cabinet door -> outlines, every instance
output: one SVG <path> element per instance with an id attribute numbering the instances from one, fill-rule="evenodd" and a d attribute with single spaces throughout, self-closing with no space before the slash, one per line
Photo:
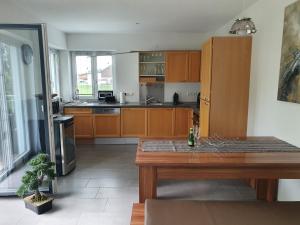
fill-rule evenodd
<path id="1" fill-rule="evenodd" d="M 200 137 L 209 137 L 210 133 L 209 135 L 210 116 L 210 103 L 206 101 L 202 100 L 200 100 L 200 125 L 199 123 L 200 129 Z"/>
<path id="2" fill-rule="evenodd" d="M 147 133 L 149 137 L 163 138 L 164 137 L 170 137 L 174 136 L 174 118 L 175 110 L 171 108 L 153 108 L 147 110 L 148 113 L 147 118 L 148 122 L 147 127 L 148 132 Z"/>
<path id="3" fill-rule="evenodd" d="M 147 134 L 147 110 L 143 108 L 123 108 L 121 112 L 121 136 L 124 137 L 145 137 Z"/>
<path id="4" fill-rule="evenodd" d="M 94 136 L 97 137 L 120 137 L 120 116 L 119 114 L 115 115 L 111 114 L 103 114 L 99 115 L 95 115 L 94 118 Z"/>
<path id="5" fill-rule="evenodd" d="M 201 57 L 201 51 L 191 51 L 189 54 L 189 71 L 188 82 L 200 82 L 200 75 Z"/>
<path id="6" fill-rule="evenodd" d="M 167 52 L 166 55 L 166 74 L 165 81 L 168 82 L 185 82 L 188 80 L 189 64 L 189 52 L 187 51 L 175 51 L 173 52 Z"/>
<path id="7" fill-rule="evenodd" d="M 189 133 L 189 128 L 193 127 L 193 110 L 188 108 L 176 108 L 175 111 L 175 123 L 174 121 L 175 126 L 174 135 L 177 137 L 187 137 Z"/>
<path id="8" fill-rule="evenodd" d="M 74 114 L 74 121 L 75 137 L 78 138 L 93 138 L 93 116 L 88 114 Z"/>
<path id="9" fill-rule="evenodd" d="M 213 39 L 210 39 L 209 41 L 204 44 L 202 48 L 201 65 L 201 99 L 208 101 L 210 101 L 210 94 L 211 84 L 211 80 L 212 72 L 211 74 L 212 68 L 212 47 Z"/>

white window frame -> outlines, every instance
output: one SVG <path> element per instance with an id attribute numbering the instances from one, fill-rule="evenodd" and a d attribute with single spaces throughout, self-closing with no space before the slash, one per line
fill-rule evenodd
<path id="1" fill-rule="evenodd" d="M 110 52 L 89 51 L 73 51 L 72 53 L 71 51 L 72 71 L 72 90 L 73 90 L 72 94 L 73 98 L 75 97 L 75 93 L 78 87 L 77 86 L 77 81 L 76 60 L 76 56 L 90 56 L 91 58 L 91 65 L 92 85 L 92 95 L 90 96 L 86 95 L 79 95 L 78 97 L 81 99 L 97 99 L 98 97 L 98 89 L 97 68 L 97 56 L 112 56 L 112 53 Z M 114 76 L 112 73 L 112 80 L 113 78 L 112 87 L 112 92 L 114 88 Z M 114 61 L 112 58 L 112 65 L 113 69 L 112 70 L 114 69 Z"/>

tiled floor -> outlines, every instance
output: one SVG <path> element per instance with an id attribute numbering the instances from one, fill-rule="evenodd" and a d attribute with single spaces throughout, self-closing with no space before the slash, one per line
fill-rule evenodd
<path id="1" fill-rule="evenodd" d="M 134 161 L 136 145 L 79 145 L 77 157 L 78 161 L 76 170 L 66 177 L 58 179 L 58 188 L 59 194 L 56 195 L 53 210 L 43 215 L 37 216 L 32 212 L 24 208 L 23 202 L 19 199 L 15 198 L 0 198 L 0 225 L 90 225 L 129 225 L 131 208 L 133 202 L 138 202 L 138 174 Z M 196 181 L 191 182 L 160 182 L 158 190 L 158 194 L 160 198 L 192 199 L 215 200 L 255 200 L 255 194 L 253 190 L 242 183 L 238 181 Z"/>

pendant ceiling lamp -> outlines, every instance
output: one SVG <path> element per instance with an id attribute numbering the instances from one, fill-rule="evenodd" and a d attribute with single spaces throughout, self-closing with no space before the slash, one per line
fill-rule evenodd
<path id="1" fill-rule="evenodd" d="M 233 24 L 229 33 L 231 34 L 244 35 L 249 35 L 253 34 L 257 32 L 254 22 L 250 19 L 252 18 L 243 18 L 241 19 L 237 19 L 234 24 Z"/>
<path id="2" fill-rule="evenodd" d="M 249 35 L 253 34 L 257 32 L 255 25 L 251 18 L 247 17 L 243 17 L 245 18 L 240 18 L 236 19 L 236 20 L 232 26 L 230 31 L 229 32 L 230 34 L 245 35 Z M 242 11 L 246 10 L 245 9 L 245 0 L 243 0 L 242 3 Z"/>

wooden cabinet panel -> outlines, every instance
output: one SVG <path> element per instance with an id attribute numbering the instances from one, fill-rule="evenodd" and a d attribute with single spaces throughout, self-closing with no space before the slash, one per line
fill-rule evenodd
<path id="1" fill-rule="evenodd" d="M 210 39 L 209 41 L 204 44 L 202 48 L 201 65 L 201 90 L 201 99 L 208 101 L 210 101 L 210 92 L 211 86 L 212 66 L 212 49 L 213 39 Z"/>
<path id="2" fill-rule="evenodd" d="M 73 115 L 74 114 L 92 114 L 92 109 L 90 108 L 65 108 L 64 111 L 65 114 Z"/>
<path id="3" fill-rule="evenodd" d="M 119 114 L 115 115 L 111 114 L 103 114 L 99 115 L 94 115 L 94 136 L 97 137 L 119 137 L 120 135 L 120 116 Z"/>
<path id="4" fill-rule="evenodd" d="M 121 112 L 121 136 L 124 137 L 145 137 L 147 134 L 147 109 L 141 108 L 123 108 Z"/>
<path id="5" fill-rule="evenodd" d="M 200 75 L 201 57 L 201 51 L 193 51 L 189 52 L 189 69 L 188 82 L 200 82 Z"/>
<path id="6" fill-rule="evenodd" d="M 200 100 L 200 134 L 201 137 L 209 137 L 210 133 L 209 135 L 210 116 L 210 103 L 206 101 L 202 100 Z"/>
<path id="7" fill-rule="evenodd" d="M 185 51 L 173 51 L 171 52 L 167 52 L 166 55 L 166 70 L 165 81 L 168 82 L 184 82 L 188 80 L 189 66 L 189 52 Z"/>
<path id="8" fill-rule="evenodd" d="M 75 137 L 78 138 L 93 138 L 93 116 L 88 114 L 74 114 L 74 121 Z"/>
<path id="9" fill-rule="evenodd" d="M 248 105 L 251 57 L 251 48 L 252 44 L 251 37 L 219 37 L 214 38 L 213 47 L 213 63 L 212 72 L 211 95 L 211 104 L 210 117 L 213 122 L 210 126 L 211 135 L 216 135 L 224 137 L 245 137 L 247 133 Z"/>
<path id="10" fill-rule="evenodd" d="M 193 127 L 193 110 L 189 108 L 176 108 L 175 111 L 175 120 L 174 122 L 175 126 L 174 135 L 177 137 L 187 137 L 189 133 L 189 128 Z"/>
<path id="11" fill-rule="evenodd" d="M 170 137 L 174 136 L 174 126 L 175 110 L 171 108 L 153 108 L 147 110 L 148 115 L 147 118 L 148 125 L 147 126 L 147 136 L 150 137 L 162 137 L 160 138 L 166 137 Z"/>

